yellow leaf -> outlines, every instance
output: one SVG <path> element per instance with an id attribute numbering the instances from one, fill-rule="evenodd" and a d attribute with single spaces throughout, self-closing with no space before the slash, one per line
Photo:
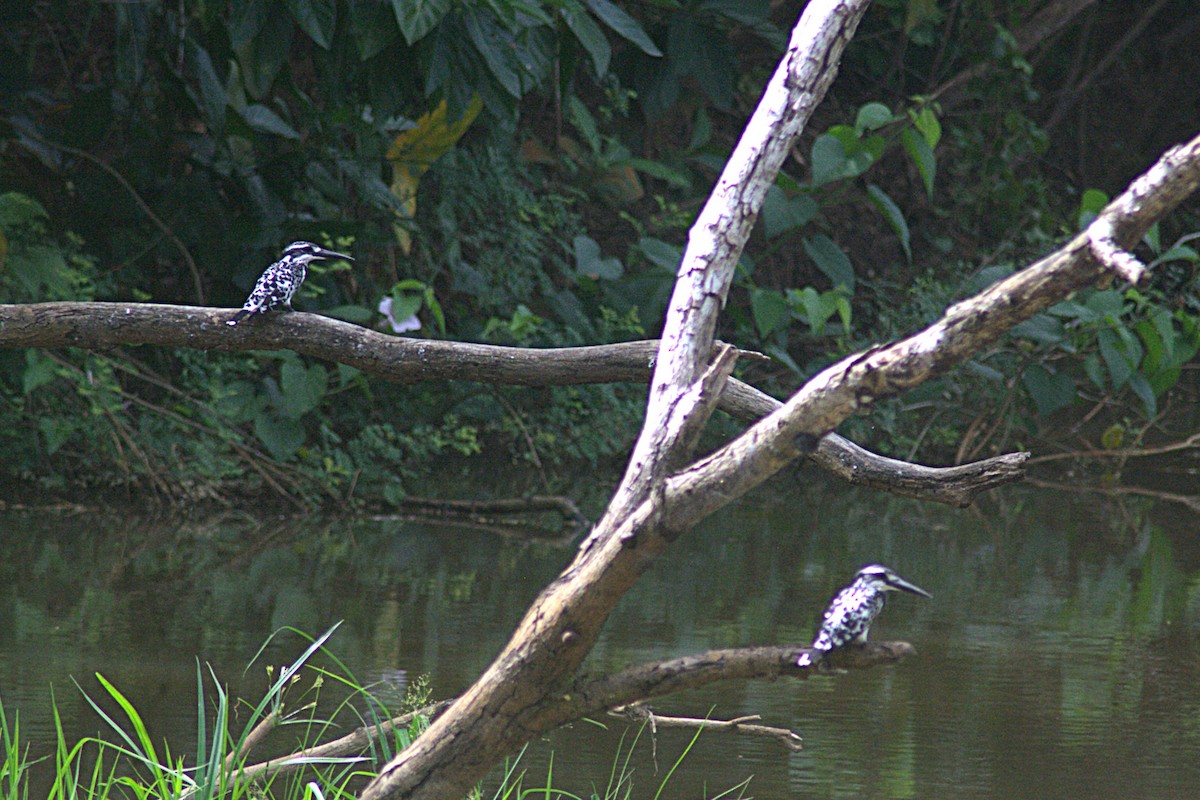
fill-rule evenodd
<path id="1" fill-rule="evenodd" d="M 420 178 L 438 158 L 453 148 L 482 109 L 482 101 L 476 95 L 461 116 L 451 124 L 447 122 L 447 107 L 444 100 L 434 109 L 420 118 L 414 126 L 400 133 L 388 149 L 386 157 L 392 168 L 393 174 L 391 189 L 400 201 L 403 209 L 401 216 L 411 219 L 415 215 L 417 190 Z M 396 225 L 396 234 L 405 253 L 412 247 L 410 237 L 401 225 Z"/>

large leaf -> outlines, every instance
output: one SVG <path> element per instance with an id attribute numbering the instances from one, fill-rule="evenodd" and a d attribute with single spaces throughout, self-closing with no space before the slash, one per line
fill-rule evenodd
<path id="1" fill-rule="evenodd" d="M 200 89 L 198 100 L 198 104 L 206 122 L 215 130 L 222 130 L 225 125 L 228 98 L 225 85 L 218 75 L 208 52 L 198 44 L 188 39 L 186 51 L 196 72 Z"/>
<path id="2" fill-rule="evenodd" d="M 313 41 L 326 50 L 331 49 L 336 23 L 336 0 L 285 0 L 291 14 L 299 26 Z"/>
<path id="3" fill-rule="evenodd" d="M 807 194 L 798 194 L 790 198 L 776 185 L 769 188 L 763 204 L 762 213 L 764 233 L 770 239 L 788 231 L 804 226 L 814 218 L 818 210 L 816 202 Z"/>
<path id="4" fill-rule="evenodd" d="M 883 142 L 881 137 L 873 136 L 861 141 L 853 129 L 846 126 L 835 126 L 814 141 L 811 153 L 812 185 L 816 187 L 832 181 L 855 177 L 862 174 L 873 164 L 882 148 Z"/>
<path id="5" fill-rule="evenodd" d="M 585 0 L 588 6 L 602 22 L 619 35 L 636 46 L 645 54 L 656 57 L 662 56 L 662 52 L 654 43 L 635 19 L 622 9 L 608 0 Z"/>
<path id="6" fill-rule="evenodd" d="M 804 248 L 816 265 L 832 282 L 835 289 L 842 289 L 848 296 L 853 296 L 855 288 L 855 276 L 852 262 L 836 243 L 823 234 L 804 239 Z"/>
<path id="7" fill-rule="evenodd" d="M 615 280 L 620 278 L 624 271 L 620 260 L 614 257 L 603 258 L 599 244 L 589 236 L 581 234 L 574 238 L 573 245 L 577 272 L 594 280 L 602 279 L 609 280 Z"/>
<path id="8" fill-rule="evenodd" d="M 392 14 L 386 6 L 367 2 L 350 2 L 349 7 L 350 27 L 354 37 L 360 60 L 365 61 L 380 53 L 398 37 L 399 29 Z"/>
<path id="9" fill-rule="evenodd" d="M 284 461 L 291 458 L 304 443 L 306 437 L 303 427 L 296 420 L 275 416 L 267 411 L 259 414 L 255 421 L 255 434 L 275 460 Z"/>
<path id="10" fill-rule="evenodd" d="M 785 296 L 778 291 L 762 288 L 754 288 L 750 295 L 752 312 L 756 327 L 761 337 L 765 337 L 769 335 L 782 325 L 789 317 L 789 307 Z"/>
<path id="11" fill-rule="evenodd" d="M 1033 364 L 1024 371 L 1023 382 L 1034 402 L 1039 415 L 1043 417 L 1069 405 L 1074 401 L 1076 394 L 1074 383 L 1066 373 L 1052 373 L 1042 364 Z"/>
<path id="12" fill-rule="evenodd" d="M 602 77 L 606 75 L 611 57 L 611 48 L 603 32 L 587 13 L 579 6 L 573 4 L 565 6 L 562 10 L 563 19 L 569 29 L 592 59 L 597 76 Z"/>
<path id="13" fill-rule="evenodd" d="M 479 97 L 474 96 L 465 111 L 457 120 L 449 121 L 447 104 L 444 100 L 434 109 L 418 119 L 414 126 L 400 133 L 389 146 L 386 157 L 393 171 L 391 190 L 402 206 L 403 215 L 409 219 L 415 215 L 418 184 L 420 179 L 433 163 L 453 147 L 482 110 L 483 104 Z M 405 230 L 397 227 L 397 236 L 406 254 L 411 249 L 411 237 Z"/>
<path id="14" fill-rule="evenodd" d="M 451 8 L 453 0 L 392 0 L 391 4 L 399 27 L 407 43 L 411 45 L 424 37 L 444 18 Z"/>
<path id="15" fill-rule="evenodd" d="M 295 25 L 282 8 L 272 5 L 258 33 L 235 48 L 245 90 L 254 98 L 263 98 L 270 90 L 276 78 L 287 61 Z"/>
<path id="16" fill-rule="evenodd" d="M 306 368 L 299 360 L 289 360 L 282 363 L 280 376 L 282 400 L 280 410 L 289 418 L 296 419 L 316 408 L 324 397 L 329 377 L 324 367 L 316 363 Z"/>

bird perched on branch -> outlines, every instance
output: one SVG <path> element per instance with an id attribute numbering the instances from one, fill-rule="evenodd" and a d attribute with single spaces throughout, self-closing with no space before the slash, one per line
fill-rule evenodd
<path id="1" fill-rule="evenodd" d="M 351 256 L 333 251 L 306 241 L 298 241 L 286 246 L 280 259 L 269 266 L 259 278 L 242 308 L 226 324 L 234 327 L 243 319 L 257 313 L 264 313 L 282 307 L 289 311 L 293 310 L 291 304 L 293 297 L 305 279 L 307 264 L 314 260 L 337 259 L 354 260 Z"/>
<path id="2" fill-rule="evenodd" d="M 929 593 L 902 578 L 890 569 L 881 565 L 870 565 L 864 567 L 857 573 L 853 582 L 839 591 L 833 598 L 824 614 L 819 631 L 812 644 L 812 649 L 822 652 L 822 659 L 832 650 L 851 644 L 861 645 L 866 643 L 871 624 L 883 609 L 887 592 L 904 591 L 930 598 Z M 811 653 L 801 654 L 797 662 L 798 666 L 805 667 L 812 665 Z"/>

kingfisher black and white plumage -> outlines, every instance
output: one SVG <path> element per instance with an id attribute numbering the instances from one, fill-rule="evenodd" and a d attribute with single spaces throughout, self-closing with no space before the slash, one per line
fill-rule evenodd
<path id="1" fill-rule="evenodd" d="M 286 246 L 280 259 L 269 266 L 259 278 L 242 308 L 226 324 L 234 327 L 243 319 L 257 313 L 264 313 L 282 307 L 289 311 L 293 310 L 291 304 L 293 297 L 305 279 L 308 263 L 315 260 L 334 259 L 355 260 L 348 255 L 336 252 L 306 241 L 298 241 Z"/>
<path id="2" fill-rule="evenodd" d="M 813 650 L 820 651 L 823 657 L 833 650 L 850 644 L 865 645 L 872 623 L 884 608 L 886 592 L 904 591 L 930 598 L 929 593 L 902 578 L 890 569 L 881 565 L 868 565 L 859 570 L 853 582 L 839 591 L 833 598 L 825 613 L 818 633 L 811 646 Z M 797 664 L 803 668 L 812 665 L 811 653 L 806 652 L 799 657 Z"/>

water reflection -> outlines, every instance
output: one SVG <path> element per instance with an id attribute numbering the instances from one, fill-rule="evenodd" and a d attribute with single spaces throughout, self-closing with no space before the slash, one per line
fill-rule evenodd
<path id="1" fill-rule="evenodd" d="M 1200 572 L 1194 517 L 1172 517 L 1176 509 L 1013 490 L 975 510 L 959 511 L 825 485 L 787 494 L 761 492 L 680 540 L 670 560 L 648 575 L 619 606 L 587 666 L 605 669 L 717 647 L 808 640 L 828 596 L 865 562 L 884 562 L 935 594 L 933 602 L 893 602 L 872 631 L 875 637 L 912 640 L 921 655 L 895 667 L 816 680 L 736 683 L 655 701 L 661 712 L 730 717 L 752 712 L 806 736 L 806 751 L 792 755 L 773 741 L 704 734 L 663 797 L 709 797 L 751 775 L 753 796 L 1066 798 L 1200 796 L 1200 695 L 1197 690 Z M 343 619 L 333 647 L 361 681 L 390 681 L 394 697 L 413 674 L 429 673 L 437 697 L 460 692 L 498 651 L 529 602 L 571 556 L 570 549 L 412 523 L 218 519 L 199 524 L 9 515 L 0 518 L 5 558 L 0 586 L 0 691 L 7 709 L 20 709 L 23 735 L 49 742 L 51 688 L 70 733 L 91 734 L 99 725 L 71 681 L 93 692 L 98 671 L 135 698 L 157 737 L 168 737 L 177 751 L 192 748 L 197 656 L 244 693 L 262 685 L 264 671 L 245 665 L 272 631 L 288 625 L 316 634 Z M 623 723 L 612 721 L 607 731 L 583 722 L 534 745 L 526 760 L 535 776 L 555 750 L 555 784 L 582 795 L 606 784 Z M 689 735 L 663 731 L 652 753 L 647 736 L 634 757 L 636 795 L 652 795 Z M 280 636 L 263 661 L 283 664 L 303 649 L 296 637 Z"/>

